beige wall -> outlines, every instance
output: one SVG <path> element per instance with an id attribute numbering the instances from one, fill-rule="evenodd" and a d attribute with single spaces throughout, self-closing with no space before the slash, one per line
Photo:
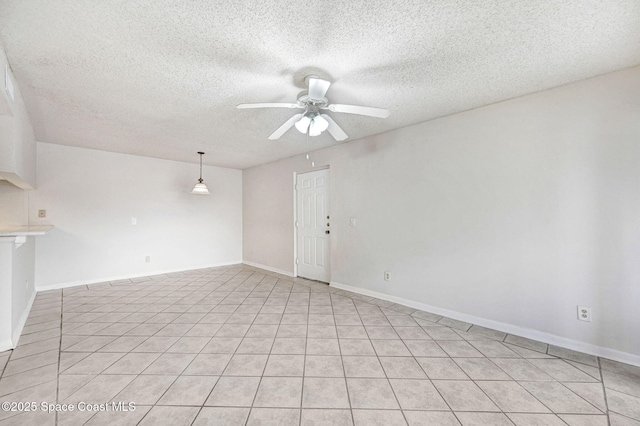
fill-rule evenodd
<path id="1" fill-rule="evenodd" d="M 640 363 L 640 283 L 640 119 L 640 68 L 637 67 L 310 153 L 317 166 L 331 166 L 332 227 L 332 282 L 412 301 L 458 318 L 598 354 Z M 292 274 L 293 270 L 293 173 L 309 170 L 311 162 L 300 156 L 244 170 L 243 180 L 243 260 Z M 577 322 L 576 305 L 593 307 L 593 323 Z M 392 282 L 383 281 L 384 270 L 392 271 Z M 358 227 L 349 227 L 349 217 L 357 217 Z"/>

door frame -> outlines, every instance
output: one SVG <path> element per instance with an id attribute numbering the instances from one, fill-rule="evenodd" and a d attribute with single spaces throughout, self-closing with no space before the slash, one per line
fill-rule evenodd
<path id="1" fill-rule="evenodd" d="M 293 278 L 298 277 L 298 265 L 296 262 L 298 255 L 298 230 L 296 226 L 298 209 L 297 202 L 297 187 L 296 189 L 298 175 L 321 170 L 330 170 L 330 165 L 314 167 L 305 171 L 293 172 L 293 221 L 292 225 L 294 230 L 293 235 L 293 272 Z M 331 183 L 329 189 L 329 197 L 331 197 Z M 331 263 L 331 256 L 329 256 L 328 262 Z M 329 268 L 329 276 L 331 273 L 331 268 Z M 331 178 L 329 182 L 332 182 Z M 329 277 L 329 283 L 331 277 Z"/>

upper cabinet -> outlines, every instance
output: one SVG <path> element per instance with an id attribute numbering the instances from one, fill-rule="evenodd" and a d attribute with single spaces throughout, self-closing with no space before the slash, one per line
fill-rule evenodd
<path id="1" fill-rule="evenodd" d="M 36 182 L 36 145 L 35 138 L 19 88 L 13 75 L 4 51 L 0 46 L 0 144 L 0 180 L 4 180 L 24 190 L 34 189 Z"/>

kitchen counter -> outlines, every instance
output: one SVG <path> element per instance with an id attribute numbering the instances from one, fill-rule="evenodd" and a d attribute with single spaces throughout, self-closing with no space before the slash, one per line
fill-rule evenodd
<path id="1" fill-rule="evenodd" d="M 54 227 L 51 225 L 33 225 L 31 226 L 17 226 L 4 228 L 0 228 L 0 237 L 6 237 L 29 236 L 33 236 L 44 235 Z"/>

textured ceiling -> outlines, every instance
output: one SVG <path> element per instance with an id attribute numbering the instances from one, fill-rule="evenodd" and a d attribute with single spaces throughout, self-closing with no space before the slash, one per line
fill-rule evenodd
<path id="1" fill-rule="evenodd" d="M 535 1 L 406 0 L 395 2 L 384 0 L 322 1 L 147 0 L 4 0 L 0 2 L 0 38 L 24 98 L 39 141 L 192 162 L 198 162 L 197 150 L 206 150 L 205 164 L 242 168 L 336 144 L 327 133 L 308 140 L 293 128 L 276 142 L 266 138 L 296 111 L 288 109 L 236 110 L 235 104 L 251 102 L 293 102 L 304 87 L 303 76 L 312 73 L 334 82 L 327 94 L 330 102 L 388 108 L 392 115 L 385 119 L 330 113 L 352 140 L 635 65 L 640 64 L 640 0 L 557 0 Z"/>

